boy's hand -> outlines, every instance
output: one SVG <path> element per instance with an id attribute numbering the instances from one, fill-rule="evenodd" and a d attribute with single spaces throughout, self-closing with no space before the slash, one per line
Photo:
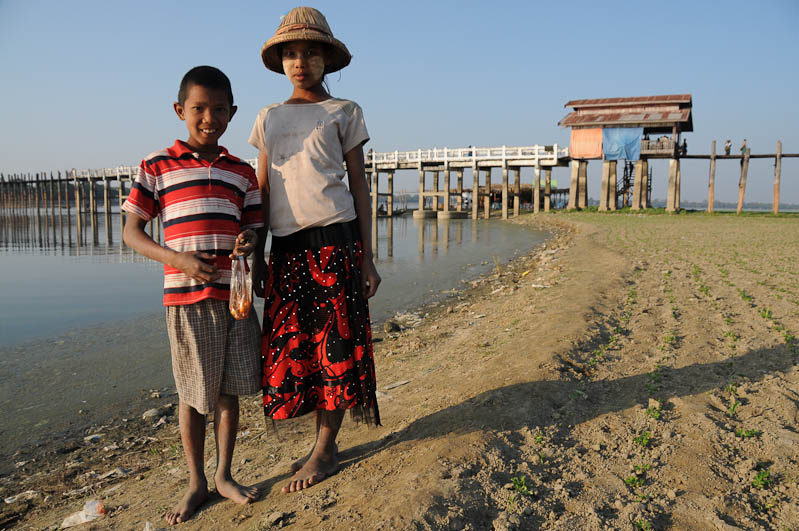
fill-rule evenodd
<path id="1" fill-rule="evenodd" d="M 220 278 L 221 274 L 215 263 L 217 256 L 212 254 L 196 251 L 188 251 L 179 253 L 174 260 L 172 265 L 194 280 L 205 283 L 214 281 Z"/>
<path id="2" fill-rule="evenodd" d="M 229 256 L 230 259 L 235 259 L 239 256 L 247 257 L 254 249 L 258 241 L 257 233 L 254 230 L 248 229 L 240 233 L 237 237 L 234 249 Z"/>
<path id="3" fill-rule="evenodd" d="M 261 298 L 265 298 L 265 292 L 266 270 L 267 266 L 265 260 L 256 258 L 257 256 L 253 259 L 251 272 L 253 289 L 256 296 Z"/>
<path id="4" fill-rule="evenodd" d="M 362 290 L 367 299 L 375 295 L 381 280 L 374 264 L 373 259 L 365 257 L 362 266 Z"/>

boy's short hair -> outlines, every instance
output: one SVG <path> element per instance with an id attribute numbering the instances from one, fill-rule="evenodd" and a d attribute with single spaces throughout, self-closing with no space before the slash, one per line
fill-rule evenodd
<path id="1" fill-rule="evenodd" d="M 183 105 L 188 94 L 188 90 L 191 85 L 196 85 L 212 89 L 225 91 L 227 95 L 230 105 L 233 106 L 234 100 L 230 80 L 222 71 L 217 68 L 210 66 L 198 66 L 189 70 L 184 76 L 181 81 L 178 96 L 178 104 Z"/>

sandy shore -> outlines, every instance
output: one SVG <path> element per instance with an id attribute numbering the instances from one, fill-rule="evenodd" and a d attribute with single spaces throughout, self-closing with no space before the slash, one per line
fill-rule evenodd
<path id="1" fill-rule="evenodd" d="M 799 217 L 678 215 L 576 214 L 525 216 L 512 222 L 554 230 L 554 238 L 528 255 L 503 265 L 442 304 L 421 310 L 420 322 L 394 334 L 380 333 L 376 348 L 382 427 L 370 429 L 346 421 L 340 439 L 342 469 L 337 475 L 299 494 L 281 495 L 291 461 L 304 455 L 312 442 L 313 422 L 309 417 L 279 424 L 279 438 L 265 426 L 257 397 L 245 401 L 233 473 L 242 483 L 259 485 L 265 495 L 246 508 L 215 497 L 183 528 L 263 530 L 286 527 L 296 529 L 799 529 L 799 416 L 799 340 Z M 152 417 L 89 430 L 82 439 L 36 454 L 15 456 L 15 472 L 0 479 L 1 505 L 0 528 L 52 529 L 90 498 L 102 499 L 110 513 L 102 520 L 81 527 L 87 529 L 143 529 L 148 521 L 157 528 L 164 526 L 162 515 L 184 489 L 186 477 L 173 408 L 165 408 Z M 213 469 L 213 440 L 209 438 L 206 450 L 209 478 Z"/>

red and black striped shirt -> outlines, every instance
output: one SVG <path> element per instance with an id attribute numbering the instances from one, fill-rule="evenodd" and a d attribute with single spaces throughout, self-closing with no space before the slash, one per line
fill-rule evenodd
<path id="1" fill-rule="evenodd" d="M 159 215 L 164 228 L 165 246 L 178 252 L 199 251 L 217 255 L 216 263 L 223 276 L 210 284 L 195 281 L 180 271 L 165 265 L 164 306 L 191 304 L 207 298 L 229 300 L 230 264 L 228 256 L 234 247 L 237 235 L 244 229 L 263 227 L 260 192 L 254 170 L 248 163 L 232 155 L 224 148 L 213 162 L 206 162 L 178 139 L 172 147 L 151 154 L 142 161 L 130 194 L 121 208 L 148 221 Z"/>

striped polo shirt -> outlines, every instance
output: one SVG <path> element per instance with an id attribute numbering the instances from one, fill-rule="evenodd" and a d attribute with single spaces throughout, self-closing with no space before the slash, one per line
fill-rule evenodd
<path id="1" fill-rule="evenodd" d="M 204 283 L 192 279 L 177 269 L 164 265 L 164 306 L 191 304 L 207 298 L 229 300 L 231 262 L 228 256 L 234 247 L 237 235 L 243 230 L 263 227 L 260 192 L 254 170 L 249 164 L 232 155 L 224 148 L 213 162 L 204 161 L 181 141 L 177 140 L 172 147 L 151 154 L 141 162 L 135 181 L 122 209 L 149 221 L 159 215 L 164 228 L 165 246 L 177 252 L 200 251 L 216 255 L 216 264 L 223 275 L 214 282 Z"/>

